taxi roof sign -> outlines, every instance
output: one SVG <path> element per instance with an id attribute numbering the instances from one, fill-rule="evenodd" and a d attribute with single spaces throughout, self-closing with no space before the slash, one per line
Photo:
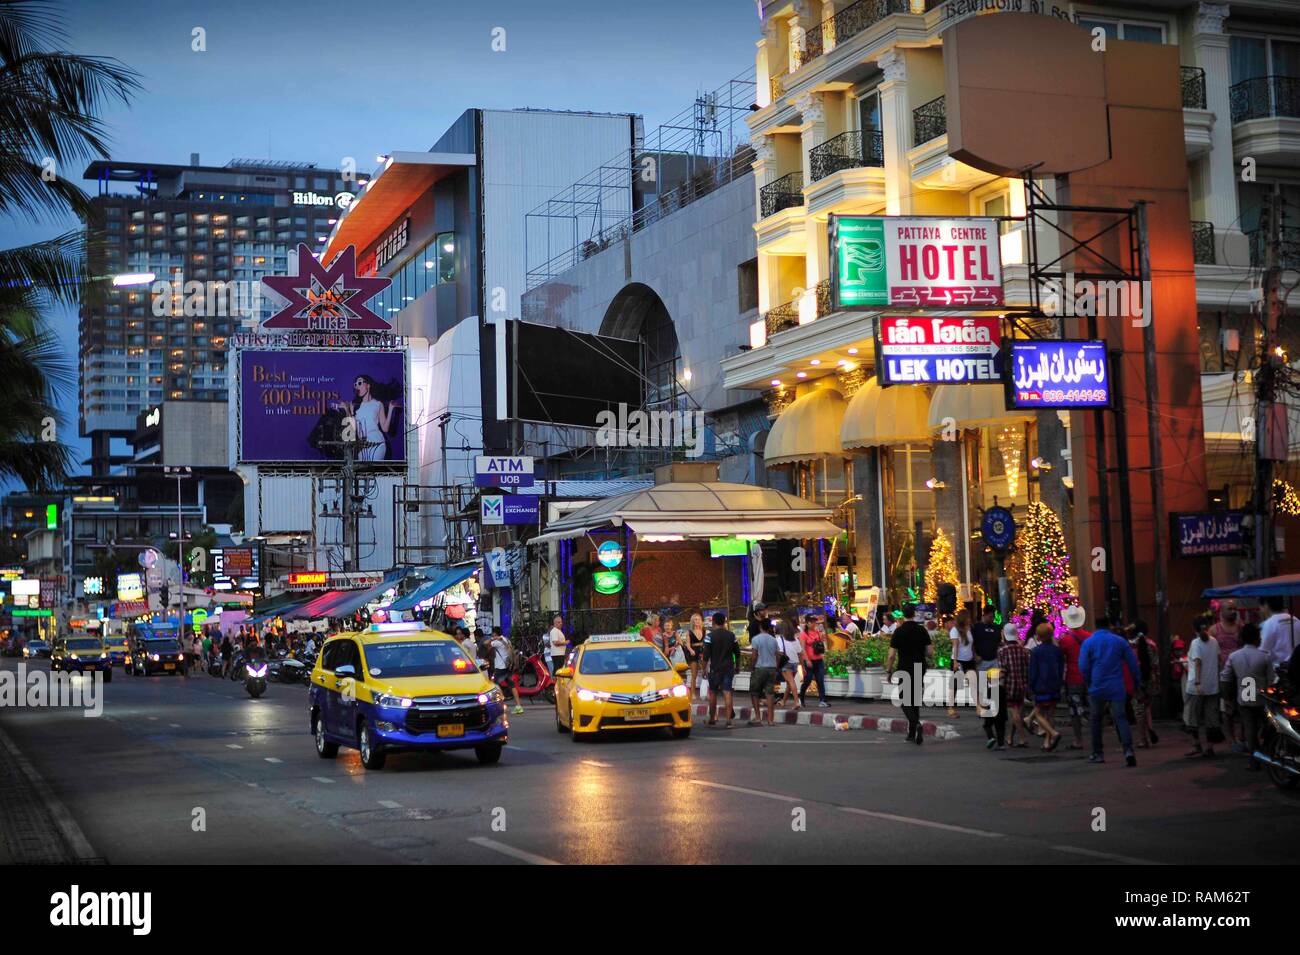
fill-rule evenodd
<path id="1" fill-rule="evenodd" d="M 597 635 L 588 637 L 585 643 L 589 644 L 594 643 L 617 643 L 641 641 L 644 642 L 639 635 L 631 633 L 624 634 Z"/>

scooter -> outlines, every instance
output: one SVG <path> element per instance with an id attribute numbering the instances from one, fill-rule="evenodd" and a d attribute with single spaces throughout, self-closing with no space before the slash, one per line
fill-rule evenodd
<path id="1" fill-rule="evenodd" d="M 253 657 L 244 661 L 242 665 L 244 676 L 244 685 L 246 690 L 253 699 L 257 699 L 266 691 L 267 683 L 268 662 L 263 658 Z"/>
<path id="2" fill-rule="evenodd" d="M 517 686 L 520 698 L 539 697 L 549 703 L 555 703 L 555 681 L 546 663 L 540 654 L 536 653 L 527 657 L 521 665 L 519 671 L 499 676 L 496 682 L 508 701 L 512 699 L 512 688 Z"/>
<path id="3" fill-rule="evenodd" d="M 1260 749 L 1253 754 L 1253 758 L 1264 765 L 1272 782 L 1280 789 L 1293 789 L 1300 783 L 1300 730 L 1296 727 L 1300 718 L 1300 709 L 1287 699 L 1286 691 L 1289 681 L 1283 670 L 1279 682 L 1264 691 L 1263 699 L 1266 719 Z"/>
<path id="4" fill-rule="evenodd" d="M 282 654 L 271 660 L 268 665 L 268 679 L 277 682 L 289 684 L 308 682 L 311 669 L 304 661 L 292 655 Z"/>

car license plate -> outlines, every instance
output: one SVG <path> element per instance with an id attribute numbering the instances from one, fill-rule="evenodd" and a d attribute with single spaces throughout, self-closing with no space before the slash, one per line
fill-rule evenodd
<path id="1" fill-rule="evenodd" d="M 464 724 L 444 724 L 437 726 L 437 737 L 452 737 L 464 735 Z"/>
<path id="2" fill-rule="evenodd" d="M 171 663 L 167 663 L 163 665 L 165 670 L 171 670 L 175 668 L 175 664 Z"/>
<path id="3" fill-rule="evenodd" d="M 628 708 L 623 711 L 623 715 L 624 719 L 629 721 L 640 720 L 648 720 L 651 715 L 651 710 L 646 706 L 641 708 Z"/>

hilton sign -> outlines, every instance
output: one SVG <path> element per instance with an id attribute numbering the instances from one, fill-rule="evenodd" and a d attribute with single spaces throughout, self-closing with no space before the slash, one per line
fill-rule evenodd
<path id="1" fill-rule="evenodd" d="M 293 204 L 297 206 L 335 206 L 340 209 L 348 209 L 356 197 L 353 193 L 342 191 L 332 196 L 324 195 L 309 191 L 294 191 L 292 195 Z"/>

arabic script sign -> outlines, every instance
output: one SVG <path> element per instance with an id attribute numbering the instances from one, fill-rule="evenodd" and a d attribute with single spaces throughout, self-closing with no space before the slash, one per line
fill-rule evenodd
<path id="1" fill-rule="evenodd" d="M 1175 554 L 1179 557 L 1239 555 L 1244 553 L 1250 542 L 1243 526 L 1244 512 L 1235 510 L 1194 513 L 1174 513 L 1170 515 Z"/>
<path id="2" fill-rule="evenodd" d="M 385 277 L 358 277 L 356 268 L 354 247 L 348 245 L 328 268 L 319 263 L 306 244 L 299 244 L 297 274 L 290 276 L 267 276 L 262 279 L 262 284 L 289 303 L 263 324 L 264 329 L 327 331 L 387 331 L 391 325 L 368 308 L 365 303 L 388 287 L 392 281 Z"/>
<path id="3" fill-rule="evenodd" d="M 835 306 L 843 309 L 892 307 L 921 308 L 995 307 L 1003 303 L 998 222 L 991 218 L 883 217 L 832 217 L 831 234 Z"/>
<path id="4" fill-rule="evenodd" d="M 999 355 L 1001 342 L 1000 320 L 996 318 L 936 317 L 902 317 L 886 316 L 878 319 L 877 356 L 876 366 L 880 385 L 927 383 L 1001 382 Z"/>
<path id="5" fill-rule="evenodd" d="M 1110 407 L 1111 394 L 1106 345 L 1105 341 L 1056 340 L 1012 341 L 1010 351 L 1007 405 L 1008 409 L 1097 408 Z"/>

